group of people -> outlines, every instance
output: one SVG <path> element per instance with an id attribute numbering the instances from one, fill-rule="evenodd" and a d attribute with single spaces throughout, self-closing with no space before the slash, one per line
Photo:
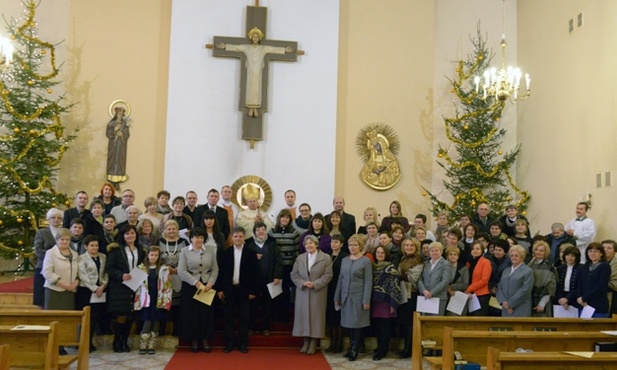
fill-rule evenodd
<path id="1" fill-rule="evenodd" d="M 141 354 L 155 354 L 156 338 L 164 333 L 168 319 L 173 322 L 173 334 L 191 343 L 193 352 L 210 352 L 217 320 L 224 326 L 225 352 L 248 352 L 249 336 L 254 333 L 270 336 L 272 321 L 289 322 L 293 316 L 293 335 L 304 338 L 300 353 L 315 354 L 321 338 L 330 337 L 328 352 L 342 353 L 345 334 L 351 342 L 344 355 L 353 362 L 364 349 L 364 335 L 374 335 L 378 340 L 372 356 L 376 362 L 387 355 L 393 333 L 403 338 L 403 346 L 397 355 L 404 358 L 411 356 L 412 317 L 419 300 L 438 298 L 438 315 L 552 316 L 554 304 L 570 310 L 593 307 L 592 317 L 605 317 L 616 310 L 617 264 L 614 241 L 595 242 L 595 223 L 586 216 L 588 204 L 577 204 L 577 218 L 566 225 L 554 223 L 550 235 L 530 237 L 528 220 L 512 204 L 499 219 L 491 219 L 489 204 L 481 203 L 475 215 L 464 216 L 453 226 L 447 213 L 439 213 L 434 233 L 426 227 L 427 217 L 420 213 L 412 220 L 404 218 L 400 202 L 391 202 L 388 215 L 380 220 L 376 208 L 368 207 L 364 213 L 364 224 L 357 228 L 355 217 L 345 211 L 345 199 L 335 196 L 330 214 L 314 213 L 308 203 L 297 204 L 294 190 L 285 191 L 286 205 L 273 221 L 259 207 L 259 190 L 249 185 L 241 191 L 247 208 L 239 208 L 231 202 L 232 190 L 229 186 L 208 191 L 207 203 L 199 205 L 196 191 L 173 198 L 164 190 L 144 201 L 145 213 L 134 204 L 136 194 L 127 188 L 118 198 L 112 185 L 106 182 L 88 208 L 88 193 L 81 191 L 76 194 L 76 207 L 63 211 L 52 207 L 46 215 L 50 227 L 38 230 L 35 239 L 36 262 L 33 303 L 47 309 L 80 309 L 89 304 L 92 309 L 91 341 L 96 327 L 105 333 L 110 320 L 115 322 L 113 348 L 117 352 L 131 351 L 127 341 L 134 322 L 138 321 Z M 479 302 L 478 308 L 456 312 L 447 309 L 449 300 L 459 293 Z M 211 305 L 193 298 L 201 294 L 214 296 Z M 272 299 L 271 290 L 281 287 L 282 293 Z M 134 275 L 144 279 L 130 288 Z"/>

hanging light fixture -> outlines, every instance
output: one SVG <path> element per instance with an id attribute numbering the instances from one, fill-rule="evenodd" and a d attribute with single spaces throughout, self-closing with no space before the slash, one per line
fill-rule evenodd
<path id="1" fill-rule="evenodd" d="M 0 35 L 0 61 L 1 63 L 0 68 L 8 66 L 12 61 L 13 59 L 14 47 L 10 39 Z"/>
<path id="2" fill-rule="evenodd" d="M 530 84 L 531 80 L 528 73 L 524 74 L 525 80 L 525 92 L 519 93 L 521 79 L 523 75 L 519 67 L 506 66 L 506 48 L 507 44 L 505 38 L 505 0 L 503 0 L 503 28 L 502 39 L 500 44 L 502 51 L 502 62 L 500 71 L 494 67 L 484 72 L 483 77 L 477 76 L 474 79 L 476 94 L 482 92 L 481 99 L 484 100 L 491 96 L 503 102 L 509 98 L 513 102 L 520 100 L 526 100 L 530 95 Z"/>

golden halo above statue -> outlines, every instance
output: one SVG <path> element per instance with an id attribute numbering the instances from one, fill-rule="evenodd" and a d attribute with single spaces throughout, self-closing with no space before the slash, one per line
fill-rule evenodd
<path id="1" fill-rule="evenodd" d="M 109 109 L 109 113 L 112 118 L 115 116 L 115 108 L 117 107 L 121 107 L 125 109 L 125 117 L 129 117 L 131 113 L 131 108 L 129 104 L 125 101 L 121 99 L 117 99 L 110 104 Z"/>
<path id="2" fill-rule="evenodd" d="M 272 203 L 272 191 L 268 183 L 263 179 L 258 176 L 252 175 L 248 175 L 240 178 L 233 183 L 231 187 L 236 196 L 231 199 L 237 205 L 243 209 L 247 209 L 247 199 L 252 198 L 257 198 L 259 203 L 260 210 L 267 211 Z"/>

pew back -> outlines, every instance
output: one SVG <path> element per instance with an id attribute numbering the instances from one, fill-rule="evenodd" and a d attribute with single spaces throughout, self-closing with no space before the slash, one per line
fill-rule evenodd
<path id="1" fill-rule="evenodd" d="M 49 325 L 50 322 L 54 321 L 58 322 L 58 341 L 59 345 L 68 346 L 78 346 L 78 351 L 77 355 L 68 355 L 60 356 L 59 365 L 60 368 L 68 367 L 72 362 L 77 361 L 77 370 L 87 370 L 89 367 L 89 343 L 90 321 L 90 307 L 86 306 L 82 311 L 48 310 L 0 310 L 0 325 Z"/>
<path id="2" fill-rule="evenodd" d="M 539 352 L 527 353 L 505 352 L 501 351 L 497 348 L 489 347 L 487 354 L 487 370 L 525 370 L 531 368 L 540 368 L 544 370 L 607 370 L 617 368 L 617 353 L 609 352 L 595 352 L 591 358 L 569 354 L 562 352 Z"/>
<path id="3" fill-rule="evenodd" d="M 617 330 L 617 315 L 606 319 L 586 319 L 574 318 L 570 319 L 556 318 L 522 317 L 513 318 L 491 317 L 432 316 L 422 316 L 416 311 L 413 319 L 412 370 L 422 370 L 422 341 L 430 339 L 436 342 L 437 347 L 442 347 L 443 331 L 444 327 L 449 326 L 456 330 L 468 330 L 489 331 L 490 328 L 515 331 L 526 331 L 554 329 L 558 331 L 586 331 Z"/>
<path id="4" fill-rule="evenodd" d="M 443 348 L 442 363 L 443 369 L 454 369 L 454 351 L 459 351 L 464 360 L 479 363 L 483 365 L 487 365 L 487 348 L 492 346 L 506 352 L 513 352 L 518 348 L 530 349 L 535 352 L 586 351 L 594 351 L 594 344 L 599 341 L 614 341 L 617 337 L 597 331 L 546 332 L 518 331 L 488 332 L 482 331 L 454 330 L 450 327 L 445 327 L 443 337 Z"/>
<path id="5" fill-rule="evenodd" d="M 58 369 L 59 356 L 58 353 L 58 343 L 59 325 L 55 321 L 47 324 L 47 329 L 27 329 L 14 330 L 16 325 L 0 325 L 0 342 L 10 345 L 9 362 L 11 367 L 16 367 L 51 370 Z"/>

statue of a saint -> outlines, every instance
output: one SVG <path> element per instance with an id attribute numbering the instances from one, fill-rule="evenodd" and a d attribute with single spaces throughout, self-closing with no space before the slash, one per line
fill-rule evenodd
<path id="1" fill-rule="evenodd" d="M 131 119 L 126 115 L 126 111 L 124 107 L 116 106 L 114 109 L 115 114 L 107 124 L 106 131 L 106 135 L 108 139 L 107 170 L 107 179 L 119 190 L 119 183 L 123 182 L 127 180 L 126 170 L 127 148 L 127 143 L 130 136 L 130 123 Z"/>
<path id="2" fill-rule="evenodd" d="M 264 67 L 264 59 L 267 54 L 280 54 L 293 53 L 296 51 L 291 47 L 278 47 L 267 45 L 261 45 L 260 43 L 264 36 L 263 32 L 258 27 L 253 27 L 248 33 L 248 37 L 252 43 L 248 44 L 232 44 L 220 42 L 213 45 L 217 49 L 221 49 L 229 51 L 235 51 L 244 53 L 246 57 L 246 65 L 244 66 L 247 70 L 246 90 L 245 99 L 245 107 L 248 108 L 248 116 L 253 117 L 257 117 L 260 115 L 259 110 L 262 106 L 262 71 Z"/>

